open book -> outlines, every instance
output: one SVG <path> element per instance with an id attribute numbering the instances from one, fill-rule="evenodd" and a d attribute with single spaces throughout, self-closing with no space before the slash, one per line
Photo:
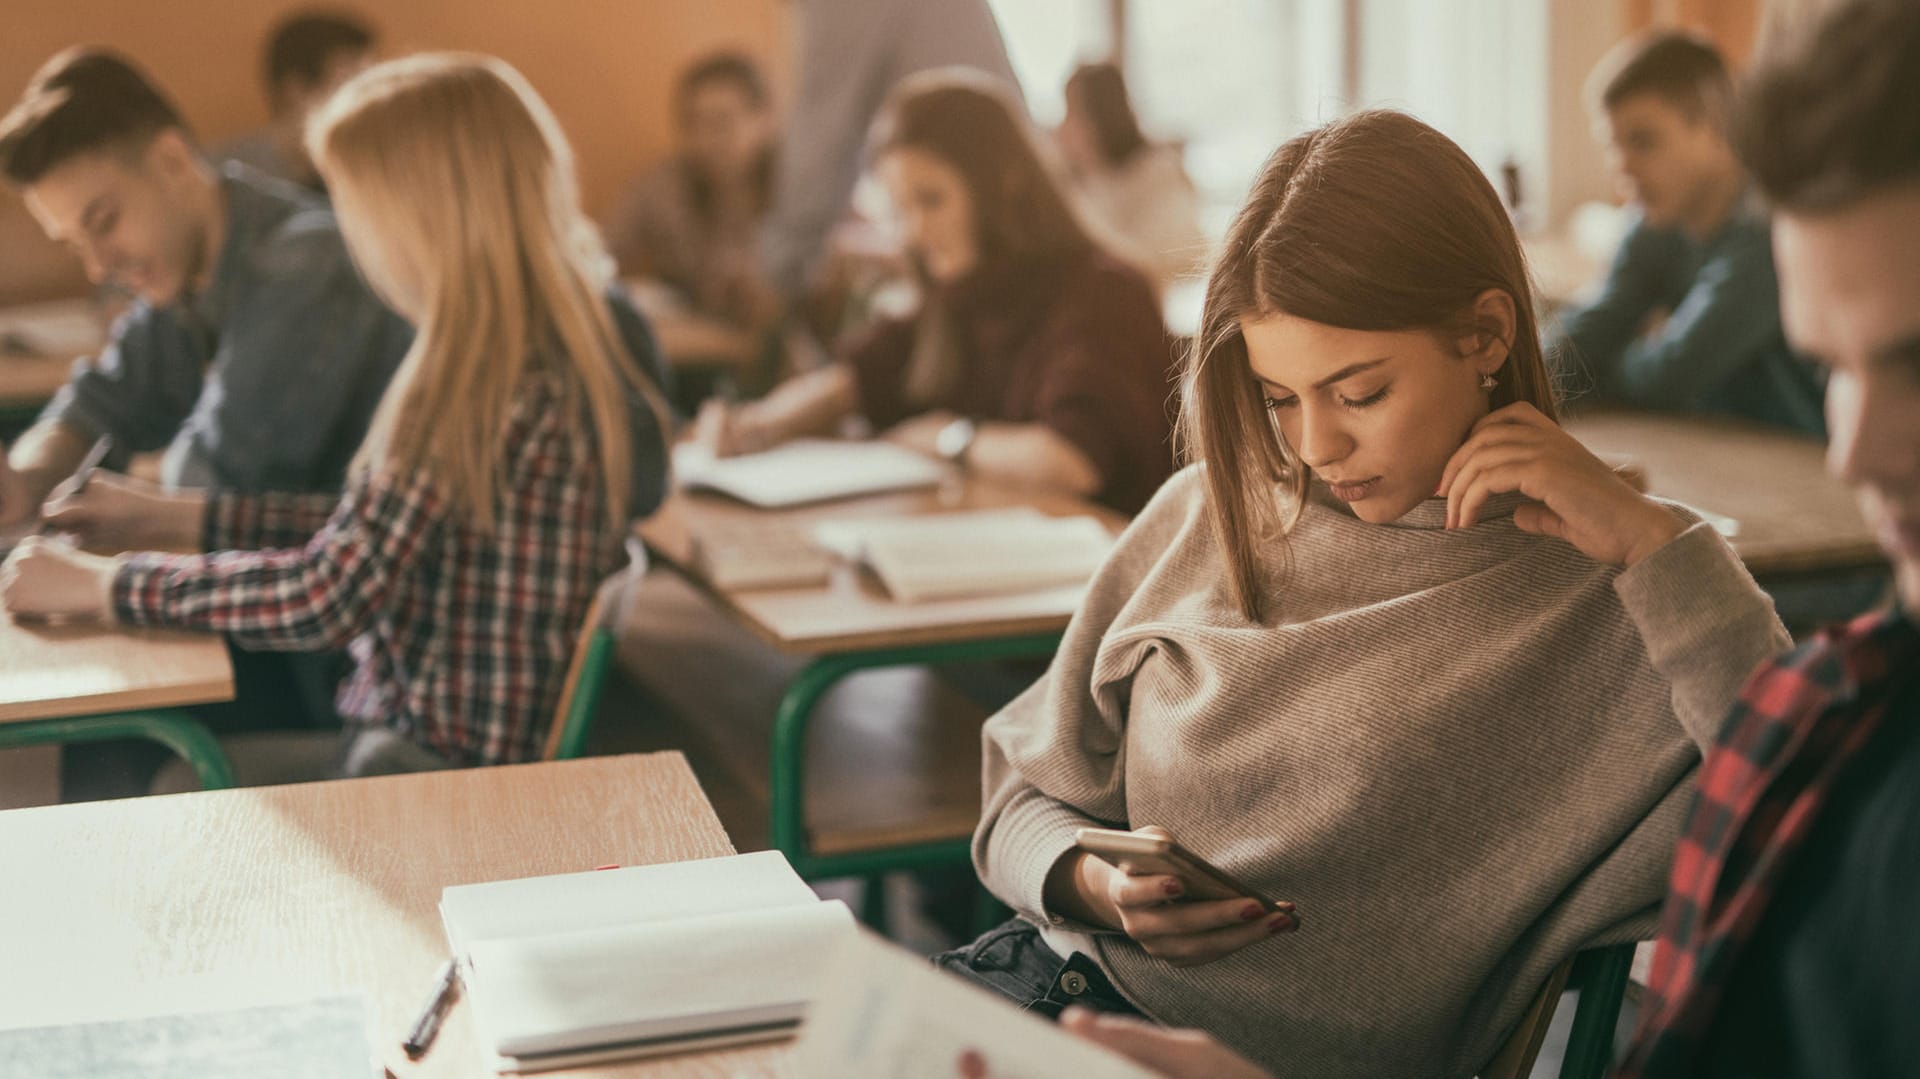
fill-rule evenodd
<path id="1" fill-rule="evenodd" d="M 815 540 L 823 547 L 849 559 L 866 562 L 896 600 L 914 602 L 1026 591 L 1084 584 L 1104 561 L 1114 541 L 1106 525 L 1092 516 L 1051 517 L 1031 507 L 856 520 L 823 521 L 815 527 Z"/>
<path id="2" fill-rule="evenodd" d="M 795 1067 L 805 1079 L 918 1079 L 954 1076 L 961 1052 L 971 1049 L 984 1055 L 992 1079 L 1153 1079 L 1156 1074 L 1104 1048 L 1079 1039 L 994 994 L 937 970 L 928 960 L 863 931 L 850 934 L 837 949 L 795 1048 Z"/>
<path id="3" fill-rule="evenodd" d="M 820 901 L 776 850 L 723 858 L 447 887 L 440 909 L 482 1045 L 497 1055 L 499 1071 L 524 1072 L 789 1036 L 816 990 L 821 970 L 837 941 L 853 932 L 853 918 L 843 903 Z"/>
<path id="4" fill-rule="evenodd" d="M 761 508 L 781 508 L 823 501 L 934 486 L 948 476 L 948 467 L 910 450 L 882 441 L 798 439 L 760 453 L 716 459 L 706 448 L 688 442 L 674 452 L 674 469 L 681 487 L 710 489 Z"/>

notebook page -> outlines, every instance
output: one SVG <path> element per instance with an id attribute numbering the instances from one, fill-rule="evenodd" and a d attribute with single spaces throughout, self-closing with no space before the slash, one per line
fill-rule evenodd
<path id="1" fill-rule="evenodd" d="M 854 931 L 853 916 L 843 903 L 832 901 L 768 910 L 734 912 L 655 923 L 477 943 L 472 948 L 466 988 L 482 1043 L 501 1055 L 524 1057 L 642 1039 L 695 1035 L 704 1031 L 796 1020 L 817 991 L 822 972 L 838 940 Z"/>
<path id="2" fill-rule="evenodd" d="M 455 955 L 461 955 L 481 941 L 676 919 L 771 907 L 813 905 L 820 900 L 776 850 L 674 863 L 452 886 L 442 891 L 441 914 Z"/>
<path id="3" fill-rule="evenodd" d="M 984 1053 L 993 1079 L 1152 1079 L 1155 1074 L 1103 1048 L 1074 1037 L 992 993 L 936 970 L 927 960 L 864 932 L 852 933 L 837 950 L 794 1048 L 794 1068 L 805 1079 L 914 1079 L 956 1075 L 956 1061 L 965 1049 Z"/>

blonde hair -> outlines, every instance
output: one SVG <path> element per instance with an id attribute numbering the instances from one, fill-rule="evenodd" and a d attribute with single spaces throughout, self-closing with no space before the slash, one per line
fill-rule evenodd
<path id="1" fill-rule="evenodd" d="M 309 123 L 308 150 L 342 203 L 360 216 L 349 236 L 366 236 L 375 261 L 409 268 L 418 335 L 377 408 L 354 469 L 428 472 L 475 527 L 488 531 L 506 478 L 503 433 L 526 374 L 535 357 L 555 361 L 565 373 L 561 402 L 570 415 L 590 415 L 611 522 L 624 526 L 632 456 L 627 394 L 638 393 L 659 416 L 664 410 L 617 333 L 603 295 L 613 271 L 597 233 L 581 212 L 569 145 L 545 103 L 517 71 L 493 57 L 450 53 L 416 55 L 375 66 L 348 81 Z"/>

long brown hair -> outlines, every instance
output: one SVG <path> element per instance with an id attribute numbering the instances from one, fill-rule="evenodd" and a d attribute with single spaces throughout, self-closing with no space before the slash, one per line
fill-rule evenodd
<path id="1" fill-rule="evenodd" d="M 1065 194 L 1058 167 L 1045 156 L 1019 105 L 999 82 L 980 72 L 961 67 L 923 72 L 900 82 L 876 124 L 870 141 L 870 157 L 876 159 L 890 150 L 913 148 L 937 158 L 958 172 L 971 198 L 982 264 L 1045 260 L 1091 252 L 1097 243 Z"/>
<path id="2" fill-rule="evenodd" d="M 1492 408 L 1526 400 L 1551 418 L 1555 414 L 1554 393 L 1542 357 L 1527 271 L 1511 221 L 1492 185 L 1465 152 L 1438 131 L 1404 113 L 1368 110 L 1291 139 L 1269 158 L 1227 235 L 1208 282 L 1200 332 L 1183 369 L 1182 454 L 1204 462 L 1210 518 L 1226 555 L 1237 600 L 1250 621 L 1263 618 L 1258 546 L 1283 537 L 1304 504 L 1309 471 L 1278 435 L 1252 378 L 1240 320 L 1284 314 L 1331 326 L 1366 331 L 1432 330 L 1452 349 L 1460 339 L 1498 334 L 1498 328 L 1474 318 L 1474 300 L 1486 290 L 1502 290 L 1513 298 L 1516 316 L 1506 364 L 1495 374 Z"/>

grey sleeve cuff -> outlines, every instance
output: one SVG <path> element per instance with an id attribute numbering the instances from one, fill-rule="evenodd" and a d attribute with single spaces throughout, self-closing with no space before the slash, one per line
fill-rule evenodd
<path id="1" fill-rule="evenodd" d="M 1755 582 L 1730 546 L 1707 522 L 1696 522 L 1674 539 L 1615 578 L 1616 594 L 1639 628 L 1651 665 L 1670 682 L 1675 713 L 1697 743 L 1710 748 L 1741 687 L 1758 664 L 1791 645 L 1770 599 Z"/>

